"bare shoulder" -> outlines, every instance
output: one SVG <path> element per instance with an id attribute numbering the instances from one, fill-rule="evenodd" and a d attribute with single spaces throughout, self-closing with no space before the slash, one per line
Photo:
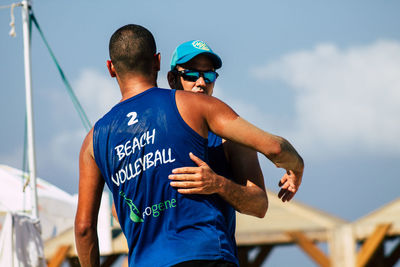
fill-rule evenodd
<path id="1" fill-rule="evenodd" d="M 206 107 L 205 103 L 206 103 L 204 95 L 197 94 L 192 92 L 188 92 L 180 90 L 176 90 L 176 105 L 180 115 L 187 125 L 200 135 L 205 138 L 207 137 L 208 133 L 208 127 L 205 118 L 206 111 Z"/>
<path id="2" fill-rule="evenodd" d="M 82 144 L 80 154 L 81 158 L 83 156 L 90 156 L 93 158 L 94 158 L 93 145 L 93 127 L 88 133 L 85 138 Z"/>
<path id="3" fill-rule="evenodd" d="M 94 157 L 93 146 L 93 128 L 87 135 L 84 140 L 81 149 L 79 157 L 79 174 L 80 180 L 79 191 L 84 190 L 84 188 L 88 189 L 90 188 L 92 189 L 98 186 L 102 187 L 104 184 L 104 180 L 98 167 Z"/>
<path id="4" fill-rule="evenodd" d="M 204 137 L 206 137 L 209 129 L 217 134 L 222 136 L 223 131 L 225 126 L 239 116 L 235 111 L 222 101 L 214 97 L 203 94 L 193 93 L 194 92 L 176 91 L 176 103 L 180 114 L 187 124 Z"/>
<path id="5" fill-rule="evenodd" d="M 208 102 L 216 101 L 216 98 L 206 95 L 207 94 L 196 93 L 188 91 L 180 90 L 176 90 L 176 97 L 177 101 L 187 102 L 196 103 L 201 105 L 205 103 L 210 103 Z"/>
<path id="6" fill-rule="evenodd" d="M 199 112 L 207 117 L 207 119 L 217 118 L 221 118 L 221 116 L 228 116 L 236 118 L 238 115 L 230 106 L 221 100 L 215 97 L 206 95 L 207 94 L 202 94 L 184 91 L 179 90 L 176 93 L 177 106 L 182 105 L 188 106 L 193 111 Z"/>
<path id="7" fill-rule="evenodd" d="M 177 101 L 181 102 L 195 104 L 193 105 L 200 106 L 210 106 L 219 105 L 226 106 L 228 105 L 221 100 L 215 97 L 200 93 L 188 92 L 190 91 L 177 90 L 176 93 L 176 97 Z"/>

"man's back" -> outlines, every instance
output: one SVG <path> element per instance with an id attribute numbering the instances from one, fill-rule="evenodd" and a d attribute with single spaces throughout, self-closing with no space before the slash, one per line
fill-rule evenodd
<path id="1" fill-rule="evenodd" d="M 118 104 L 95 125 L 93 136 L 93 144 L 95 160 L 105 179 L 113 195 L 119 220 L 130 247 L 130 263 L 139 266 L 169 266 L 180 262 L 197 259 L 224 260 L 237 263 L 235 247 L 229 235 L 224 217 L 219 209 L 221 199 L 215 195 L 205 196 L 180 194 L 170 186 L 168 176 L 174 168 L 185 166 L 195 166 L 188 156 L 190 151 L 205 160 L 207 140 L 187 125 L 180 115 L 175 102 L 175 91 L 152 88 Z"/>

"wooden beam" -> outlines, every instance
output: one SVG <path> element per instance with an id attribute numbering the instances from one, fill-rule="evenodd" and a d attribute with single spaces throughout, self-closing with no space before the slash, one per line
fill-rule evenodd
<path id="1" fill-rule="evenodd" d="M 248 257 L 248 252 L 250 251 L 251 247 L 247 247 L 241 246 L 239 248 L 238 246 L 238 251 L 239 265 L 242 267 L 246 267 L 250 266 L 249 260 Z"/>
<path id="2" fill-rule="evenodd" d="M 384 247 L 384 242 L 382 242 L 375 251 L 375 252 L 367 264 L 366 267 L 386 267 L 384 264 L 385 260 Z"/>
<path id="3" fill-rule="evenodd" d="M 295 242 L 302 248 L 304 252 L 310 256 L 317 264 L 324 267 L 328 267 L 332 264 L 330 264 L 330 259 L 309 239 L 302 232 L 298 231 L 291 231 L 286 233 L 293 239 L 294 243 Z"/>
<path id="4" fill-rule="evenodd" d="M 392 225 L 390 223 L 388 224 L 382 224 L 377 226 L 375 230 L 366 240 L 359 251 L 357 255 L 356 266 L 358 267 L 362 267 L 366 265 L 369 261 L 375 252 L 376 250 L 381 244 L 386 234 Z"/>
<path id="5" fill-rule="evenodd" d="M 260 267 L 267 257 L 271 251 L 273 247 L 272 245 L 262 245 L 264 246 L 259 246 L 260 250 L 253 262 L 251 263 L 251 267 Z"/>
<path id="6" fill-rule="evenodd" d="M 48 265 L 48 267 L 57 267 L 61 266 L 61 265 L 65 259 L 71 246 L 72 245 L 62 245 L 64 246 L 60 246 L 55 254 L 49 262 Z"/>
<path id="7" fill-rule="evenodd" d="M 69 266 L 72 267 L 81 267 L 78 257 L 74 256 L 75 257 L 70 257 L 68 258 Z"/>
<path id="8" fill-rule="evenodd" d="M 390 267 L 395 265 L 400 259 L 400 238 L 399 241 L 396 247 L 394 248 L 393 249 L 389 256 L 385 259 L 385 266 L 390 266 Z"/>
<path id="9" fill-rule="evenodd" d="M 330 229 L 329 234 L 329 256 L 331 264 L 331 267 L 338 267 L 349 266 L 354 267 L 356 260 L 356 243 L 354 237 L 353 228 L 351 224 L 345 224 L 336 227 L 332 229 Z"/>

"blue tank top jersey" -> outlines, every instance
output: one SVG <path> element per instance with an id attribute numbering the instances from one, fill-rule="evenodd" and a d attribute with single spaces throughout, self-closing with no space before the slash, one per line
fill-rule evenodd
<path id="1" fill-rule="evenodd" d="M 169 266 L 189 260 L 224 260 L 238 264 L 236 253 L 224 215 L 224 211 L 219 210 L 222 200 L 216 195 L 183 195 L 170 186 L 168 176 L 174 168 L 185 166 L 196 166 L 189 157 L 189 151 L 207 161 L 207 139 L 203 138 L 187 125 L 180 115 L 175 102 L 175 90 L 152 88 L 118 104 L 94 125 L 93 144 L 95 160 L 112 194 L 121 227 L 128 241 L 129 253 L 129 266 Z"/>
<path id="2" fill-rule="evenodd" d="M 226 157 L 225 152 L 223 147 L 222 138 L 218 136 L 211 132 L 209 132 L 208 137 L 208 153 L 209 165 L 211 169 L 219 175 L 223 176 L 228 179 L 233 180 L 232 172 Z M 234 208 L 224 200 L 221 198 L 218 209 L 222 212 L 225 219 L 230 239 L 229 243 L 234 245 L 233 251 L 234 250 L 237 257 L 237 252 L 235 236 L 236 222 L 236 213 Z"/>

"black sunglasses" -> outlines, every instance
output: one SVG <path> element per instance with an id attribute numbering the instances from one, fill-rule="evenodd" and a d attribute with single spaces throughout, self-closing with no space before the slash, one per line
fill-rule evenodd
<path id="1" fill-rule="evenodd" d="M 203 77 L 206 83 L 211 83 L 215 82 L 215 81 L 219 75 L 217 72 L 213 71 L 203 71 L 205 72 L 194 70 L 183 70 L 179 71 L 175 69 L 173 71 L 179 75 L 186 81 L 195 82 L 201 77 Z"/>

